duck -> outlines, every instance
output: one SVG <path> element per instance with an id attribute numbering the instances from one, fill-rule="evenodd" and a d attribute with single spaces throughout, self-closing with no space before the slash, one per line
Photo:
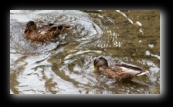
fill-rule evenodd
<path id="1" fill-rule="evenodd" d="M 26 27 L 24 31 L 24 37 L 27 39 L 29 39 L 33 41 L 41 41 L 39 42 L 50 40 L 56 38 L 58 38 L 58 36 L 64 29 L 68 29 L 72 27 L 71 26 L 63 24 L 57 25 L 58 24 L 49 23 L 40 27 L 37 27 L 36 23 L 35 22 L 31 20 L 32 21 L 28 21 L 26 24 Z"/>
<path id="2" fill-rule="evenodd" d="M 107 60 L 103 57 L 98 57 L 100 58 L 96 58 L 94 61 L 94 72 L 98 72 L 99 73 L 115 80 L 119 82 L 123 81 L 132 80 L 133 77 L 137 76 L 141 76 L 149 73 L 149 71 L 145 71 L 145 70 L 135 65 L 130 64 L 126 63 L 123 62 L 114 64 L 115 65 L 108 66 L 108 64 Z"/>

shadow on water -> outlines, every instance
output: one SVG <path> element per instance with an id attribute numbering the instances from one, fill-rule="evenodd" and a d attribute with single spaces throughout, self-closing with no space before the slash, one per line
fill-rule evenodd
<path id="1" fill-rule="evenodd" d="M 89 10 L 80 11 L 74 10 L 48 10 L 23 11 L 21 10 L 11 10 L 10 13 L 10 94 L 21 94 L 160 94 L 160 12 L 156 10 Z M 139 66 L 149 71 L 149 74 L 140 77 L 136 77 L 130 81 L 124 83 L 120 83 L 103 75 L 93 72 L 93 63 L 94 59 L 101 56 L 105 57 L 108 61 L 109 65 L 115 64 L 117 61 L 121 61 Z M 49 22 L 59 24 L 68 24 L 74 27 L 67 32 L 63 32 L 59 41 L 54 42 L 38 43 L 28 40 L 23 37 L 23 33 L 26 23 L 30 20 L 34 20 L 39 26 Z"/>

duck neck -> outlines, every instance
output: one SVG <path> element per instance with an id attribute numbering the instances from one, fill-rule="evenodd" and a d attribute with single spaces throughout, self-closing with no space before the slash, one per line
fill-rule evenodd
<path id="1" fill-rule="evenodd" d="M 105 65 L 101 67 L 103 68 L 104 69 L 105 69 L 109 66 Z"/>
<path id="2" fill-rule="evenodd" d="M 104 65 L 104 66 L 97 67 L 100 69 L 98 70 L 103 70 L 107 68 L 108 66 Z"/>

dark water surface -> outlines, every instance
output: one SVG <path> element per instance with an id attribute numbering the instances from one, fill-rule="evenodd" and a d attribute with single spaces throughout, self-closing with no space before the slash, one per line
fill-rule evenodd
<path id="1" fill-rule="evenodd" d="M 160 21 L 160 11 L 154 10 L 84 10 L 86 11 L 70 10 L 65 11 L 63 10 L 37 10 L 33 11 L 27 10 L 11 10 L 10 13 L 10 93 L 13 94 L 160 94 Z M 109 64 L 115 64 L 117 60 L 121 60 L 121 61 L 139 66 L 149 71 L 150 74 L 134 78 L 131 82 L 119 84 L 117 85 L 115 81 L 102 75 L 93 72 L 93 59 L 102 56 L 107 59 Z M 59 24 L 66 23 L 74 27 L 70 30 L 61 34 L 61 40 L 54 42 L 38 43 L 27 40 L 23 37 L 23 33 L 26 24 L 28 20 L 33 20 L 40 25 L 50 22 Z"/>

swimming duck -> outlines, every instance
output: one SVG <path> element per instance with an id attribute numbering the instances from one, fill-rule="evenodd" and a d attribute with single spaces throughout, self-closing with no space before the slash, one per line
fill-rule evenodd
<path id="1" fill-rule="evenodd" d="M 66 24 L 57 25 L 50 23 L 46 25 L 44 25 L 41 27 L 37 27 L 36 23 L 33 21 L 28 21 L 26 25 L 26 28 L 24 32 L 24 37 L 31 40 L 36 41 L 43 41 L 50 40 L 54 38 L 57 38 L 58 36 L 62 31 L 62 30 L 70 28 L 72 26 L 64 25 Z"/>
<path id="2" fill-rule="evenodd" d="M 145 73 L 144 70 L 141 68 L 134 65 L 129 64 L 125 63 L 118 63 L 114 65 L 108 66 L 108 63 L 106 59 L 102 57 L 99 58 L 94 60 L 94 71 L 97 72 L 98 72 L 109 77 L 110 78 L 112 78 L 118 81 L 125 80 L 131 80 L 133 77 L 143 75 L 150 72 L 147 71 Z"/>

